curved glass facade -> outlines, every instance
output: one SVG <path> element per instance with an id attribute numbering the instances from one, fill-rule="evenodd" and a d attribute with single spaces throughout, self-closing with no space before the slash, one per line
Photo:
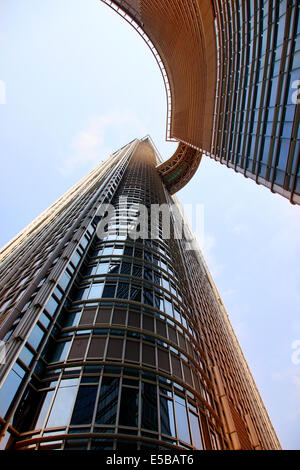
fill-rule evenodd
<path id="1" fill-rule="evenodd" d="M 299 144 L 299 100 L 295 97 L 299 95 L 300 63 L 299 24 L 299 2 L 292 0 L 251 0 L 239 2 L 228 0 L 223 2 L 216 2 L 216 30 L 218 38 L 218 76 L 214 136 L 211 152 L 218 160 L 260 183 L 298 203 L 300 191 L 299 164 L 300 149 Z"/>
<path id="2" fill-rule="evenodd" d="M 148 139 L 132 142 L 117 154 L 117 164 L 111 165 L 108 179 L 90 193 L 95 202 L 81 220 L 82 232 L 71 231 L 69 241 L 64 243 L 62 252 L 39 284 L 39 288 L 24 305 L 16 319 L 7 325 L 5 338 L 9 350 L 14 356 L 0 392 L 3 445 L 10 449 L 147 449 L 166 450 L 172 448 L 195 449 L 221 449 L 277 446 L 268 419 L 257 405 L 260 396 L 248 392 L 253 386 L 221 311 L 205 266 L 193 251 L 184 251 L 184 241 L 175 236 L 175 218 L 170 217 L 170 238 L 163 237 L 162 215 L 156 215 L 142 227 L 140 222 L 141 204 L 149 210 L 156 204 L 166 204 L 169 214 L 174 201 L 164 187 L 155 166 L 158 159 Z M 99 238 L 99 204 L 109 202 L 116 209 L 104 235 Z M 239 434 L 239 445 L 229 435 L 225 424 L 230 408 Z M 228 348 L 227 357 L 223 358 L 224 348 Z M 140 235 L 133 236 L 133 226 Z M 247 424 L 250 413 L 252 421 Z M 223 403 L 226 395 L 227 405 Z"/>

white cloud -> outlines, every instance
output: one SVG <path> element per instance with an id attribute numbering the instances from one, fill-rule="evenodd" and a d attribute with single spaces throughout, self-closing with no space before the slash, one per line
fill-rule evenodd
<path id="1" fill-rule="evenodd" d="M 237 224 L 233 226 L 233 233 L 235 233 L 237 235 L 244 234 L 248 232 L 249 231 L 249 227 L 247 225 L 243 224 Z"/>
<path id="2" fill-rule="evenodd" d="M 108 113 L 90 118 L 86 128 L 78 132 L 73 139 L 71 145 L 71 151 L 67 157 L 60 163 L 59 170 L 63 175 L 68 175 L 80 167 L 93 164 L 96 165 L 103 159 L 107 158 L 116 149 L 111 147 L 109 143 L 109 131 L 113 130 L 114 135 L 123 134 L 124 127 L 129 128 L 135 132 L 135 137 L 141 137 L 147 133 L 135 114 L 117 110 L 113 110 Z M 121 145 L 125 144 L 127 142 L 122 142 Z"/>
<path id="3" fill-rule="evenodd" d="M 214 254 L 214 248 L 216 244 L 216 238 L 213 236 L 209 234 L 205 234 L 204 239 L 203 249 L 202 249 L 205 260 L 213 278 L 215 279 L 219 276 L 220 276 L 223 270 L 224 266 L 216 261 L 216 258 Z"/>

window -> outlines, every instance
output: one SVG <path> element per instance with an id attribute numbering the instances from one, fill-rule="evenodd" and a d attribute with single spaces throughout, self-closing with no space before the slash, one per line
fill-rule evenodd
<path id="1" fill-rule="evenodd" d="M 157 391 L 156 386 L 142 381 L 142 421 L 141 426 L 146 429 L 154 431 L 158 431 L 158 425 L 157 420 L 158 416 L 157 411 Z"/>
<path id="2" fill-rule="evenodd" d="M 36 325 L 31 333 L 29 337 L 28 342 L 34 349 L 38 349 L 39 346 L 42 340 L 45 333 L 44 332 L 38 325 Z"/>
<path id="3" fill-rule="evenodd" d="M 78 379 L 65 379 L 61 381 L 59 389 L 57 391 L 47 423 L 47 427 L 67 426 L 69 420 L 76 392 Z"/>
<path id="4" fill-rule="evenodd" d="M 160 412 L 161 432 L 164 434 L 174 437 L 176 437 L 174 418 L 173 401 L 170 400 L 164 397 L 160 396 Z"/>
<path id="5" fill-rule="evenodd" d="M 70 341 L 66 341 L 68 342 L 63 342 L 55 343 L 51 357 L 49 357 L 48 362 L 53 362 L 64 361 L 67 357 L 70 346 Z"/>
<path id="6" fill-rule="evenodd" d="M 119 383 L 119 378 L 103 377 L 102 381 L 96 415 L 96 424 L 109 424 L 113 425 L 116 423 L 117 405 L 118 401 Z"/>
<path id="7" fill-rule="evenodd" d="M 149 305 L 153 305 L 153 294 L 151 290 L 146 288 L 144 288 L 144 303 Z"/>
<path id="8" fill-rule="evenodd" d="M 103 288 L 103 283 L 94 283 L 96 284 L 92 284 L 91 288 L 88 295 L 88 299 L 93 299 L 100 298 L 102 294 Z"/>
<path id="9" fill-rule="evenodd" d="M 109 264 L 107 263 L 99 263 L 98 268 L 97 266 L 96 274 L 98 275 L 107 273 Z"/>
<path id="10" fill-rule="evenodd" d="M 58 304 L 56 300 L 52 297 L 50 297 L 49 301 L 47 303 L 45 308 L 50 315 L 51 316 L 53 316 L 58 306 Z"/>
<path id="11" fill-rule="evenodd" d="M 133 285 L 132 287 L 131 285 L 130 299 L 134 301 L 139 302 L 141 301 L 141 289 L 138 287 Z"/>
<path id="12" fill-rule="evenodd" d="M 120 264 L 118 263 L 111 263 L 109 267 L 108 272 L 110 274 L 115 274 L 119 273 Z"/>
<path id="13" fill-rule="evenodd" d="M 129 284 L 120 282 L 119 281 L 117 293 L 116 297 L 119 298 L 124 299 L 128 299 L 129 289 Z"/>
<path id="14" fill-rule="evenodd" d="M 97 390 L 97 386 L 81 386 L 78 392 L 75 404 L 71 421 L 71 425 L 78 424 L 88 424 L 92 421 L 95 404 Z"/>
<path id="15" fill-rule="evenodd" d="M 138 418 L 138 390 L 131 388 L 123 387 L 122 390 L 120 409 L 120 414 L 119 423 L 120 425 L 136 427 Z"/>
<path id="16" fill-rule="evenodd" d="M 47 392 L 44 398 L 42 407 L 39 414 L 38 419 L 35 425 L 35 428 L 38 429 L 42 427 L 43 425 L 50 406 L 51 402 L 54 392 L 54 390 L 52 390 Z"/>
<path id="17" fill-rule="evenodd" d="M 72 297 L 73 301 L 86 300 L 88 292 L 89 287 L 88 286 L 82 289 L 75 289 L 73 294 Z"/>
<path id="18" fill-rule="evenodd" d="M 193 439 L 193 445 L 198 449 L 202 450 L 203 448 L 202 440 L 201 435 L 199 421 L 198 416 L 191 412 L 189 413 Z"/>
<path id="19" fill-rule="evenodd" d="M 33 353 L 25 346 L 24 346 L 21 351 L 20 356 L 19 354 L 19 359 L 23 362 L 28 366 L 29 366 L 33 358 Z"/>
<path id="20" fill-rule="evenodd" d="M 130 274 L 131 272 L 131 264 L 126 262 L 124 262 L 122 263 L 121 272 L 123 274 Z"/>
<path id="21" fill-rule="evenodd" d="M 16 363 L 13 368 L 10 372 L 0 390 L 0 408 L 1 416 L 5 416 L 11 402 L 11 401 L 15 394 L 19 386 L 24 375 L 24 370 L 19 367 Z"/>
<path id="22" fill-rule="evenodd" d="M 165 299 L 165 311 L 169 316 L 173 316 L 173 313 L 172 304 L 169 300 Z"/>
<path id="23" fill-rule="evenodd" d="M 187 412 L 186 408 L 185 399 L 177 395 L 175 395 L 175 405 L 176 419 L 178 435 L 179 439 L 185 442 L 190 443 L 191 443 L 187 416 Z"/>
<path id="24" fill-rule="evenodd" d="M 137 265 L 133 265 L 133 270 L 132 275 L 136 277 L 140 277 L 141 279 L 142 275 L 142 266 Z"/>
<path id="25" fill-rule="evenodd" d="M 104 288 L 103 290 L 102 297 L 107 298 L 113 298 L 115 296 L 116 284 L 108 284 L 106 283 Z"/>
<path id="26" fill-rule="evenodd" d="M 70 275 L 66 272 L 64 272 L 61 277 L 59 282 L 59 286 L 65 291 L 68 286 L 71 279 Z"/>

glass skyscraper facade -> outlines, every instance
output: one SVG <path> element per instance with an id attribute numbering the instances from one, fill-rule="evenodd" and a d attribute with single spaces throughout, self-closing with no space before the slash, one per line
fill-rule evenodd
<path id="1" fill-rule="evenodd" d="M 300 203 L 300 125 L 299 91 L 300 87 L 300 57 L 299 2 L 290 0 L 273 1 L 269 0 L 233 1 L 216 2 L 216 28 L 218 51 L 218 73 L 215 115 L 211 156 L 248 177 L 295 202 Z"/>
<path id="2" fill-rule="evenodd" d="M 292 203 L 300 204 L 300 37 L 299 19 L 300 5 L 299 0 L 173 0 L 164 3 L 154 0 L 102 0 L 129 22 L 144 39 L 157 60 L 165 84 L 168 107 L 166 136 L 170 139 L 179 141 L 178 153 L 184 149 L 185 155 L 177 166 L 176 173 L 183 173 L 186 183 L 193 175 L 190 151 L 196 150 L 277 193 L 289 199 Z M 194 152 L 194 163 L 199 163 L 199 156 Z M 172 163 L 176 153 L 166 164 Z M 185 146 L 191 147 L 188 152 Z"/>
<path id="3" fill-rule="evenodd" d="M 280 449 L 280 445 L 231 326 L 226 312 L 200 251 L 194 242 L 193 249 L 186 249 L 192 235 L 188 228 L 183 237 L 177 237 L 179 203 L 167 190 L 156 167 L 161 161 L 150 138 L 136 139 L 112 155 L 70 190 L 0 251 L 0 336 L 5 346 L 6 359 L 0 367 L 0 417 L 2 449 L 97 449 L 101 450 L 176 449 Z M 146 236 L 131 237 L 127 230 L 140 220 L 141 204 L 149 210 L 155 205 L 164 205 L 170 217 L 170 237 L 164 237 L 162 216 L 158 213 L 139 228 Z M 116 210 L 105 234 L 99 237 L 98 229 L 107 203 L 111 204 Z"/>

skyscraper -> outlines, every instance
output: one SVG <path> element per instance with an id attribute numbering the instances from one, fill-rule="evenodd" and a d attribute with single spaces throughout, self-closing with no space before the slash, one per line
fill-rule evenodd
<path id="1" fill-rule="evenodd" d="M 167 127 L 166 138 L 178 140 L 181 144 L 197 150 L 203 154 L 287 198 L 293 203 L 300 204 L 300 65 L 299 0 L 172 0 L 165 2 L 154 0 L 102 0 L 130 23 L 143 38 L 153 53 L 160 68 L 165 85 L 168 105 Z M 183 157 L 180 165 L 187 181 L 195 172 L 188 173 L 191 162 Z"/>
<path id="2" fill-rule="evenodd" d="M 0 251 L 0 334 L 5 346 L 5 362 L 1 365 L 0 414 L 2 446 L 11 449 L 179 449 L 279 449 L 280 445 L 232 328 L 227 314 L 199 249 L 188 227 L 180 233 L 180 223 L 185 220 L 177 199 L 170 194 L 160 175 L 161 160 L 149 136 L 141 140 L 136 139 L 112 155 L 91 172 L 11 241 Z M 169 216 L 169 226 L 165 226 L 165 215 Z"/>

